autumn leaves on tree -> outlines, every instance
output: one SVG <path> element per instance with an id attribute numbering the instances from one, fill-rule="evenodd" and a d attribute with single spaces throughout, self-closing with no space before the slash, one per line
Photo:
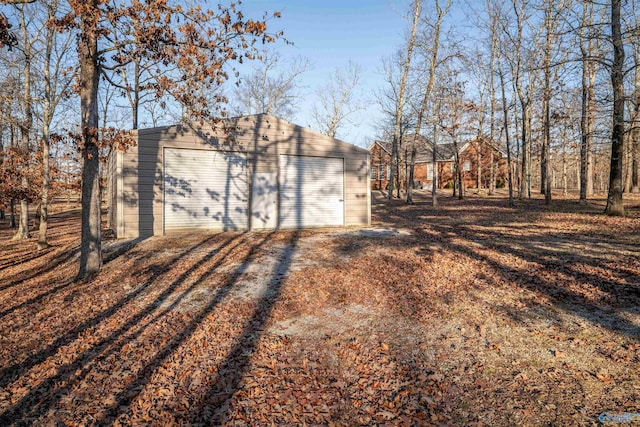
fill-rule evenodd
<path id="1" fill-rule="evenodd" d="M 142 57 L 156 64 L 154 78 L 146 81 L 145 86 L 130 86 L 127 90 L 153 89 L 158 97 L 168 94 L 180 102 L 193 118 L 212 119 L 224 114 L 220 104 L 225 100 L 220 96 L 213 105 L 205 96 L 205 92 L 219 86 L 229 78 L 229 67 L 246 59 L 256 59 L 258 46 L 275 41 L 280 35 L 267 33 L 267 15 L 257 20 L 246 18 L 236 4 L 206 9 L 196 5 L 188 7 L 166 1 L 140 2 L 110 2 L 103 0 L 69 0 L 67 5 L 48 19 L 47 26 L 61 33 L 70 32 L 77 36 L 77 79 L 76 90 L 80 99 L 80 134 L 74 137 L 82 154 L 82 230 L 79 278 L 84 278 L 99 272 L 102 262 L 101 251 L 99 162 L 100 148 L 113 142 L 101 137 L 98 118 L 99 83 L 108 72 L 122 73 L 130 64 L 137 64 Z M 9 23 L 2 17 L 2 44 L 11 46 L 15 44 Z M 26 141 L 30 129 L 26 121 L 23 127 Z M 25 103 L 30 101 L 30 91 L 25 89 Z M 26 203 L 28 198 L 20 197 Z"/>

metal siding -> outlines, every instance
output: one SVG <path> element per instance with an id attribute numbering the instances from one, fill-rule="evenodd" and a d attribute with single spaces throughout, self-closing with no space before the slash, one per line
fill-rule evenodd
<path id="1" fill-rule="evenodd" d="M 253 178 L 251 193 L 251 229 L 272 229 L 277 227 L 278 214 L 277 211 L 278 195 L 277 173 L 265 172 L 256 172 L 252 174 Z"/>
<path id="2" fill-rule="evenodd" d="M 188 229 L 246 229 L 248 225 L 247 211 L 248 205 L 248 189 L 246 159 L 242 153 L 204 150 L 164 148 L 164 232 Z"/>
<path id="3" fill-rule="evenodd" d="M 344 226 L 344 158 L 338 158 L 280 155 L 280 178 L 280 209 L 279 222 L 281 228 L 301 228 L 313 226 Z"/>

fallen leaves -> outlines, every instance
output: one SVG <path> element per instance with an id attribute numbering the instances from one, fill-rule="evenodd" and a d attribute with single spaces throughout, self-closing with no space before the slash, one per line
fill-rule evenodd
<path id="1" fill-rule="evenodd" d="M 502 208 L 497 200 L 443 201 L 438 211 L 418 202 L 415 206 L 375 207 L 376 221 L 412 231 L 387 237 L 351 235 L 349 230 L 170 236 L 152 239 L 123 248 L 125 255 L 107 251 L 106 266 L 93 283 L 71 283 L 77 239 L 77 213 L 53 219 L 52 248 L 36 258 L 19 243 L 0 241 L 0 419 L 4 425 L 28 420 L 41 424 L 95 425 L 194 424 L 249 425 L 448 425 L 591 424 L 604 408 L 614 410 L 627 402 L 640 401 L 640 384 L 636 375 L 640 352 L 637 340 L 639 262 L 626 242 L 633 231 L 633 219 L 610 219 L 577 213 L 557 213 L 544 210 L 514 211 Z M 242 293 L 237 290 L 262 280 L 271 293 Z M 289 259 L 283 249 L 294 243 L 298 251 Z M 289 324 L 285 333 L 278 333 L 277 325 Z M 580 228 L 562 228 L 581 220 Z"/>

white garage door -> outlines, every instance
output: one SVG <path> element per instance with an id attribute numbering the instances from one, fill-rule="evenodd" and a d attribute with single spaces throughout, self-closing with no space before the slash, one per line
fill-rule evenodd
<path id="1" fill-rule="evenodd" d="M 248 192 L 246 160 L 244 155 L 239 153 L 216 151 L 166 148 L 164 152 L 164 226 L 166 231 L 185 229 L 247 229 Z"/>
<path id="2" fill-rule="evenodd" d="M 300 228 L 312 226 L 340 226 L 344 224 L 344 163 L 342 158 L 332 158 L 280 155 L 280 226 L 284 228 Z"/>

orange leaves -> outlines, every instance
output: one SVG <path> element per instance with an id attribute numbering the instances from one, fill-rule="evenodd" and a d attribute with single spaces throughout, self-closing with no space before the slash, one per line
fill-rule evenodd
<path id="1" fill-rule="evenodd" d="M 603 383 L 608 384 L 612 383 L 613 381 L 611 377 L 608 373 L 608 372 L 604 370 L 599 371 L 595 373 L 596 378 L 603 382 Z"/>
<path id="2" fill-rule="evenodd" d="M 251 33 L 255 35 L 262 35 L 266 29 L 266 23 L 263 21 L 258 21 L 248 20 L 245 25 L 245 28 L 246 32 Z"/>
<path id="3" fill-rule="evenodd" d="M 256 42 L 270 43 L 276 41 L 281 35 L 268 35 L 266 19 L 247 19 L 239 8 L 239 3 L 226 6 L 219 4 L 211 10 L 196 4 L 189 6 L 170 4 L 165 0 L 151 1 L 112 2 L 101 0 L 94 2 L 69 0 L 70 12 L 59 18 L 52 24 L 61 30 L 80 29 L 82 39 L 97 38 L 101 50 L 98 54 L 106 71 L 121 76 L 117 71 L 134 60 L 159 68 L 152 71 L 142 66 L 142 79 L 172 79 L 172 84 L 163 83 L 143 90 L 155 90 L 158 97 L 169 95 L 178 99 L 193 112 L 195 118 L 210 118 L 220 111 L 220 105 L 207 105 L 194 99 L 194 93 L 214 92 L 211 88 L 223 84 L 228 78 L 224 65 L 256 56 Z M 142 88 L 135 88 L 123 78 L 116 78 L 111 81 L 126 93 Z"/>
<path id="4" fill-rule="evenodd" d="M 11 31 L 12 25 L 8 21 L 7 17 L 2 13 L 0 13 L 0 50 L 6 46 L 10 49 L 9 50 L 17 44 L 17 40 L 15 35 Z"/>

